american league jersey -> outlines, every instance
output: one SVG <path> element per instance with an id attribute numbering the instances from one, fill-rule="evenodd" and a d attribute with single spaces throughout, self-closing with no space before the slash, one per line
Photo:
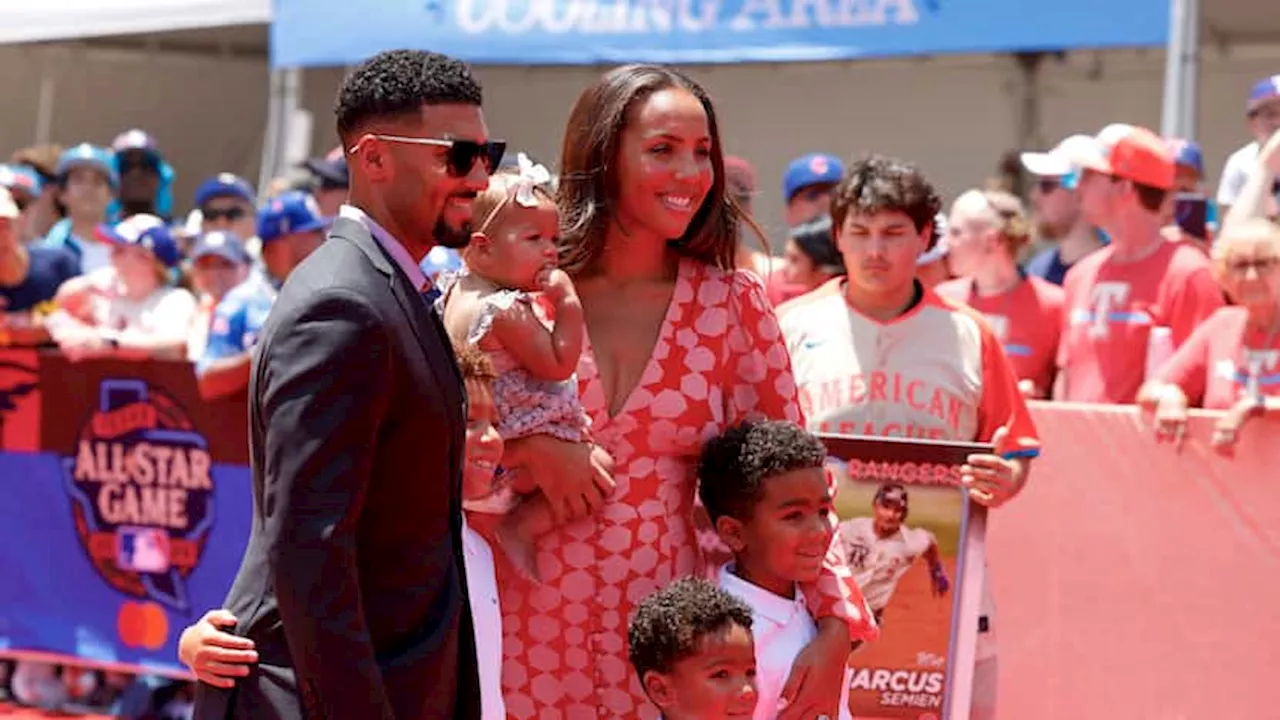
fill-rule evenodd
<path id="1" fill-rule="evenodd" d="M 898 532 L 887 538 L 879 538 L 875 531 L 873 517 L 858 517 L 839 523 L 834 541 L 843 545 L 842 549 L 869 606 L 875 613 L 883 610 L 888 604 L 899 581 L 910 568 L 935 542 L 933 534 L 926 529 L 901 526 Z"/>

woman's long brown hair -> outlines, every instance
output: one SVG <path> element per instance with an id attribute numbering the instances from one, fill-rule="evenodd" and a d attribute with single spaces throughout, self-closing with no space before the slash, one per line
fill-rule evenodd
<path id="1" fill-rule="evenodd" d="M 619 192 L 623 192 L 617 178 L 617 153 L 629 113 L 636 104 L 656 92 L 672 88 L 687 90 L 700 102 L 706 112 L 711 139 L 710 156 L 714 174 L 713 186 L 682 236 L 668 241 L 675 253 L 724 269 L 733 269 L 740 228 L 744 222 L 763 240 L 763 232 L 726 192 L 724 158 L 716 115 L 710 98 L 700 85 L 679 71 L 656 65 L 627 65 L 610 70 L 581 94 L 571 113 L 564 136 L 560 166 L 561 176 L 556 199 L 560 216 L 560 267 L 575 278 L 596 270 L 604 250 L 608 224 L 614 220 Z"/>

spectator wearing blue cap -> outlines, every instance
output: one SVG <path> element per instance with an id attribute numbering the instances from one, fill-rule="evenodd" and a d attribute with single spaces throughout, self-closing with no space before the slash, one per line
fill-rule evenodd
<path id="1" fill-rule="evenodd" d="M 233 234 L 221 231 L 213 231 L 199 237 L 188 257 L 191 285 L 196 294 L 198 304 L 197 313 L 188 343 L 188 356 L 193 362 L 198 361 L 203 355 L 206 348 L 213 315 L 217 305 L 231 290 L 246 280 L 250 272 L 252 261 L 243 245 L 243 241 Z"/>
<path id="2" fill-rule="evenodd" d="M 257 244 L 255 240 L 256 223 L 255 212 L 256 194 L 253 188 L 246 180 L 231 173 L 221 173 L 204 181 L 195 192 L 194 203 L 201 213 L 201 233 L 217 231 L 229 232 L 245 240 L 246 246 L 252 256 Z"/>
<path id="3" fill-rule="evenodd" d="M 843 177 L 844 167 L 840 160 L 833 155 L 824 153 L 812 153 L 797 158 L 790 162 L 784 174 L 783 189 L 786 205 L 785 218 L 790 228 L 815 219 L 829 211 L 832 191 Z"/>
<path id="4" fill-rule="evenodd" d="M 1248 127 L 1253 141 L 1240 148 L 1229 157 L 1223 170 L 1218 191 L 1217 201 L 1223 214 L 1235 203 L 1255 162 L 1262 144 L 1280 129 L 1280 73 L 1258 81 L 1253 87 L 1246 101 L 1246 115 Z"/>
<path id="5" fill-rule="evenodd" d="M 1166 138 L 1165 142 L 1175 162 L 1174 202 L 1168 213 L 1167 224 L 1161 234 L 1170 241 L 1189 240 L 1208 253 L 1213 227 L 1216 223 L 1215 209 L 1203 190 L 1203 154 L 1198 144 L 1189 140 L 1178 138 Z"/>
<path id="6" fill-rule="evenodd" d="M 108 149 L 83 143 L 64 151 L 60 157 L 55 172 L 57 188 L 56 201 L 64 217 L 53 226 L 40 244 L 45 247 L 66 249 L 78 258 L 83 270 L 87 273 L 110 265 L 111 247 L 97 239 L 97 226 L 105 221 L 107 209 L 118 189 L 119 183 L 112 153 Z"/>
<path id="7" fill-rule="evenodd" d="M 62 309 L 47 321 L 50 334 L 63 352 L 73 359 L 109 355 L 130 359 L 183 358 L 196 308 L 195 298 L 184 289 L 174 287 L 173 272 L 180 260 L 177 244 L 165 222 L 155 215 L 139 214 L 114 225 L 100 225 L 97 236 L 111 248 L 111 272 L 69 281 L 59 292 L 57 299 Z"/>
<path id="8" fill-rule="evenodd" d="M 195 365 L 201 396 L 208 398 L 224 397 L 244 392 L 248 386 L 252 350 L 275 300 L 276 289 L 303 260 L 323 242 L 328 222 L 321 216 L 315 200 L 309 193 L 292 190 L 270 200 L 258 214 L 258 234 L 262 242 L 262 260 L 269 276 L 256 271 L 229 292 L 216 306 L 210 326 L 207 346 Z"/>
<path id="9" fill-rule="evenodd" d="M 176 174 L 173 168 L 164 158 L 154 137 L 145 131 L 134 128 L 121 133 L 113 140 L 111 147 L 114 154 L 115 167 L 120 179 L 118 198 L 109 211 L 112 217 L 118 220 L 137 214 L 153 214 L 169 221 L 172 210 L 172 187 Z"/>

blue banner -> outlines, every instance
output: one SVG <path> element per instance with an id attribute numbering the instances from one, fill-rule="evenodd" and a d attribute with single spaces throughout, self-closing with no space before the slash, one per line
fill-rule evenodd
<path id="1" fill-rule="evenodd" d="M 866 57 L 1150 46 L 1165 44 L 1169 22 L 1169 0 L 1078 0 L 1071 2 L 1032 0 L 379 0 L 361 3 L 344 0 L 275 0 L 271 39 L 272 66 L 281 67 L 351 65 L 388 48 L 420 48 L 446 53 L 476 64 L 717 63 L 839 60 Z"/>
<path id="2" fill-rule="evenodd" d="M 135 363 L 107 360 L 71 364 L 56 354 L 0 352 L 0 497 L 0 543 L 4 574 L 0 584 L 0 654 L 53 654 L 101 666 L 178 673 L 177 643 L 181 630 L 210 609 L 221 606 L 249 536 L 252 512 L 249 469 L 245 465 L 245 406 L 243 400 L 208 404 L 199 399 L 191 366 L 184 363 Z"/>

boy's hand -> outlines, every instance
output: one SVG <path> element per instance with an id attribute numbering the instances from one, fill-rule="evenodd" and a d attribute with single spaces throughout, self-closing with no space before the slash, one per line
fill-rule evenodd
<path id="1" fill-rule="evenodd" d="M 818 717 L 837 718 L 851 646 L 848 625 L 840 619 L 828 617 L 818 620 L 818 636 L 798 654 L 792 665 L 790 674 L 782 691 L 778 720 L 813 720 Z"/>
<path id="2" fill-rule="evenodd" d="M 225 632 L 219 628 L 236 626 L 237 620 L 229 611 L 218 609 L 207 612 L 196 624 L 184 629 L 179 641 L 179 659 L 194 672 L 198 680 L 215 687 L 230 688 L 235 685 L 235 678 L 248 676 L 251 665 L 257 662 L 258 658 L 253 641 Z"/>

